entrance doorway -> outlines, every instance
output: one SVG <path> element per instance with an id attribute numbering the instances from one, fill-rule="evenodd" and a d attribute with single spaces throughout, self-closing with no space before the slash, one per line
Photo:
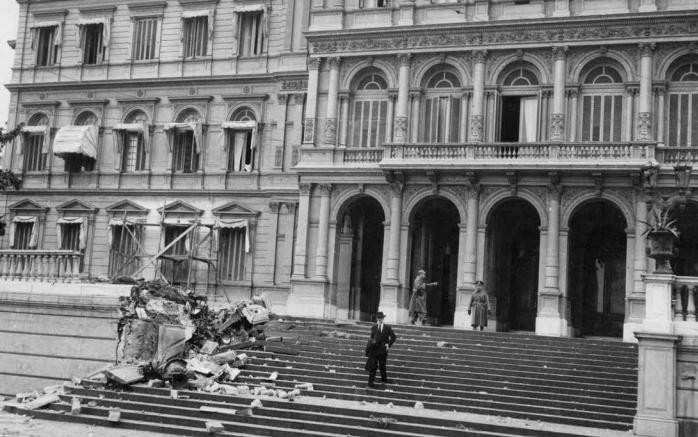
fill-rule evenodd
<path id="1" fill-rule="evenodd" d="M 494 298 L 498 331 L 515 330 L 534 331 L 537 312 L 537 296 L 539 267 L 540 221 L 538 213 L 530 203 L 521 199 L 511 199 L 503 202 L 493 209 L 487 221 L 486 248 L 486 286 Z"/>
<path id="2" fill-rule="evenodd" d="M 571 305 L 571 319 L 576 335 L 587 336 L 611 336 L 622 337 L 625 308 L 626 268 L 626 221 L 621 211 L 614 205 L 606 201 L 592 201 L 581 206 L 573 213 L 570 223 L 568 251 L 569 255 L 568 278 L 568 295 Z"/>
<path id="3" fill-rule="evenodd" d="M 500 142 L 534 142 L 537 140 L 538 128 L 538 98 L 535 96 L 503 96 L 501 109 Z"/>
<path id="4" fill-rule="evenodd" d="M 679 231 L 678 252 L 676 256 L 672 261 L 672 267 L 675 274 L 679 276 L 698 276 L 698 204 L 690 202 L 685 205 L 675 208 L 672 212 L 672 219 L 676 219 L 676 225 Z"/>
<path id="5" fill-rule="evenodd" d="M 410 289 L 419 269 L 424 269 L 427 274 L 427 282 L 438 282 L 438 286 L 427 288 L 427 321 L 433 325 L 453 325 L 456 300 L 458 250 L 459 230 L 459 214 L 457 208 L 449 201 L 440 197 L 433 197 L 423 202 L 420 206 L 416 208 L 410 223 L 411 241 L 411 252 Z"/>
<path id="6" fill-rule="evenodd" d="M 338 236 L 337 251 L 337 291 L 338 307 L 348 310 L 347 318 L 364 321 L 373 321 L 378 310 L 380 295 L 380 286 L 382 267 L 383 241 L 384 231 L 383 223 L 385 219 L 382 207 L 375 199 L 367 196 L 353 201 L 345 210 L 342 216 L 343 222 Z"/>

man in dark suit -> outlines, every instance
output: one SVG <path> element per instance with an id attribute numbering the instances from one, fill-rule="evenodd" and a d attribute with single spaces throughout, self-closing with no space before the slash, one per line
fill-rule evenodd
<path id="1" fill-rule="evenodd" d="M 382 312 L 378 312 L 376 316 L 376 324 L 372 327 L 369 341 L 366 348 L 366 355 L 368 358 L 365 369 L 369 372 L 368 388 L 376 388 L 374 383 L 376 374 L 376 370 L 380 369 L 381 379 L 383 383 L 392 383 L 387 377 L 386 363 L 389 349 L 393 344 L 397 338 L 390 326 L 384 323 L 385 316 Z"/>

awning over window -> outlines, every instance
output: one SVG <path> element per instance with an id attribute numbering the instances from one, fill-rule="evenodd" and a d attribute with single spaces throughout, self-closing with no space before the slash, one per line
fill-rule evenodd
<path id="1" fill-rule="evenodd" d="M 247 121 L 227 121 L 222 123 L 221 126 L 224 129 L 257 129 L 257 122 L 253 120 L 249 120 Z"/>
<path id="2" fill-rule="evenodd" d="M 94 159 L 97 159 L 97 144 L 98 132 L 97 127 L 93 125 L 85 126 L 71 126 L 63 126 L 56 135 L 54 142 L 53 150 L 54 154 L 60 157 L 67 154 L 81 154 Z"/>
<path id="3" fill-rule="evenodd" d="M 165 132 L 170 133 L 175 130 L 193 131 L 194 139 L 194 143 L 197 153 L 200 153 L 203 142 L 203 128 L 201 122 L 195 123 L 166 123 L 163 128 Z"/>
<path id="4" fill-rule="evenodd" d="M 112 131 L 127 133 L 139 133 L 142 135 L 143 143 L 146 151 L 150 153 L 150 125 L 147 123 L 123 123 L 112 126 Z M 122 138 L 117 137 L 118 150 L 120 154 L 122 151 Z"/>
<path id="5" fill-rule="evenodd" d="M 123 124 L 118 124 L 113 126 L 112 129 L 114 130 L 118 130 L 132 132 L 140 132 L 140 133 L 144 132 L 145 127 L 143 123 L 121 123 Z"/>
<path id="6" fill-rule="evenodd" d="M 61 45 L 62 39 L 62 23 L 57 21 L 49 21 L 45 22 L 41 22 L 35 23 L 31 28 L 30 38 L 31 37 L 30 45 L 33 50 L 36 50 L 37 48 L 36 44 L 38 43 L 39 30 L 42 28 L 56 27 L 54 34 L 53 44 L 57 46 Z"/>
<path id="7" fill-rule="evenodd" d="M 184 20 L 187 19 L 201 17 L 208 17 L 207 21 L 208 39 L 211 40 L 213 35 L 214 23 L 214 19 L 215 9 L 207 9 L 205 10 L 199 10 L 183 11 L 181 16 L 180 37 L 180 41 L 183 41 L 184 37 Z"/>
<path id="8" fill-rule="evenodd" d="M 260 3 L 260 4 L 244 5 L 238 6 L 236 6 L 232 9 L 237 13 L 254 12 L 258 11 L 262 12 L 266 10 L 266 6 L 264 4 Z"/>
<path id="9" fill-rule="evenodd" d="M 215 226 L 216 229 L 245 229 L 245 252 L 249 253 L 250 249 L 249 232 L 248 230 L 249 226 L 249 221 L 246 219 L 227 220 L 219 219 Z"/>
<path id="10" fill-rule="evenodd" d="M 62 217 L 57 220 L 57 237 L 58 249 L 63 249 L 62 232 L 63 231 L 62 226 L 68 224 L 79 224 L 79 249 L 83 251 L 86 247 L 87 223 L 87 217 Z"/>
<path id="11" fill-rule="evenodd" d="M 86 18 L 80 19 L 76 25 L 76 43 L 78 48 L 82 48 L 84 43 L 85 36 L 84 34 L 86 25 L 97 24 L 102 24 L 102 45 L 105 49 L 109 46 L 110 38 L 110 30 L 111 18 L 103 17 L 98 17 L 94 18 Z"/>
<path id="12" fill-rule="evenodd" d="M 37 224 L 38 220 L 36 216 L 16 216 L 13 217 L 9 232 L 9 243 L 10 247 L 14 247 L 15 241 L 14 237 L 17 223 L 32 223 L 32 229 L 28 246 L 31 249 L 35 249 L 38 244 L 38 228 Z"/>
<path id="13" fill-rule="evenodd" d="M 24 126 L 21 131 L 24 134 L 32 134 L 43 135 L 42 149 L 40 153 L 48 153 L 48 145 L 50 141 L 50 127 L 42 125 L 43 126 Z M 23 146 L 24 138 L 20 136 L 19 148 L 18 153 L 21 154 L 23 153 Z"/>

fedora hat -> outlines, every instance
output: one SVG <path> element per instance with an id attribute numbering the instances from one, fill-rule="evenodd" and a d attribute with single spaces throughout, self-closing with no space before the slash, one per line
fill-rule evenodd
<path id="1" fill-rule="evenodd" d="M 484 282 L 481 280 L 477 280 L 475 283 L 475 285 L 484 285 Z"/>
<path id="2" fill-rule="evenodd" d="M 383 312 L 379 311 L 378 313 L 377 311 L 376 318 L 379 319 L 385 318 L 385 314 Z"/>

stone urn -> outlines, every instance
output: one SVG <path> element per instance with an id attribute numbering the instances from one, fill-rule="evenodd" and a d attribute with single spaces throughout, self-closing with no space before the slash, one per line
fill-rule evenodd
<path id="1" fill-rule="evenodd" d="M 668 230 L 657 230 L 647 233 L 647 239 L 649 242 L 649 251 L 648 256 L 656 261 L 655 273 L 673 273 L 670 263 L 670 259 L 674 256 L 674 252 L 677 240 L 676 234 Z"/>

